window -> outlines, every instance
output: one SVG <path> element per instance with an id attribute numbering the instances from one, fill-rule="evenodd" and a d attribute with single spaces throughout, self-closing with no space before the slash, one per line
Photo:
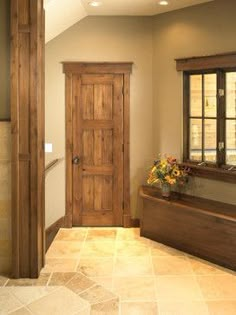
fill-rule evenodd
<path id="1" fill-rule="evenodd" d="M 227 70 L 222 69 L 218 70 L 188 71 L 184 72 L 184 126 L 185 132 L 184 155 L 184 161 L 194 163 L 198 165 L 205 165 L 215 167 L 222 167 L 229 168 L 236 165 L 236 70 Z"/>

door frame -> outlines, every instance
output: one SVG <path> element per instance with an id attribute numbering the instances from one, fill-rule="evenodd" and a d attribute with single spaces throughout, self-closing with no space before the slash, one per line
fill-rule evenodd
<path id="1" fill-rule="evenodd" d="M 66 136 L 65 142 L 66 142 L 66 210 L 65 223 L 67 228 L 72 227 L 73 211 L 73 168 L 72 164 L 73 152 L 73 121 L 72 117 L 75 110 L 75 105 L 72 98 L 71 82 L 73 74 L 123 74 L 123 96 L 124 100 L 123 117 L 123 148 L 124 166 L 123 187 L 124 191 L 123 196 L 123 227 L 131 227 L 130 197 L 130 75 L 132 71 L 133 62 L 62 62 L 63 66 L 63 72 L 65 75 L 65 114 Z"/>

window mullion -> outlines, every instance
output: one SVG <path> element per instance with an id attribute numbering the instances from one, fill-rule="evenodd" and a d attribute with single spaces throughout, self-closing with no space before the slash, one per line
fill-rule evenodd
<path id="1" fill-rule="evenodd" d="M 221 166 L 225 164 L 225 102 L 225 92 L 226 94 L 225 87 L 225 73 L 222 71 L 218 71 L 217 74 L 217 125 L 217 158 L 218 166 Z M 224 142 L 224 148 L 221 149 L 219 144 Z M 220 90 L 223 90 L 224 92 L 223 94 L 219 93 Z"/>
<path id="2" fill-rule="evenodd" d="M 205 87 L 204 78 L 204 74 L 202 74 L 202 161 L 205 161 L 205 153 L 204 155 L 205 151 L 205 106 L 204 108 L 205 100 Z"/>

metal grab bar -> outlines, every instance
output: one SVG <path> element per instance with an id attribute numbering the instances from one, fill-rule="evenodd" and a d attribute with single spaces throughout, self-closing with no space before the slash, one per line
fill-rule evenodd
<path id="1" fill-rule="evenodd" d="M 53 160 L 46 165 L 45 170 L 45 174 L 49 173 L 48 172 L 62 161 L 64 160 L 63 156 L 62 158 L 58 158 Z"/>

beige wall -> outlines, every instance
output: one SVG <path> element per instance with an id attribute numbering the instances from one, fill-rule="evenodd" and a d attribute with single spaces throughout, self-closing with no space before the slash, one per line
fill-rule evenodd
<path id="1" fill-rule="evenodd" d="M 217 0 L 213 2 L 169 13 L 154 17 L 153 24 L 154 29 L 153 38 L 153 44 L 154 52 L 153 61 L 154 113 L 153 117 L 155 152 L 176 154 L 180 158 L 182 154 L 182 116 L 183 112 L 182 107 L 182 74 L 175 71 L 175 58 L 206 55 L 236 51 L 236 38 L 235 36 L 236 24 L 235 14 L 236 10 L 236 0 Z M 236 204 L 235 185 L 226 183 L 200 179 L 196 178 L 191 184 L 188 192 L 192 194 L 208 198 Z"/>
<path id="2" fill-rule="evenodd" d="M 54 158 L 64 156 L 65 140 L 65 132 L 64 128 L 65 122 L 65 103 L 64 76 L 62 72 L 62 66 L 59 62 L 66 61 L 130 61 L 134 62 L 133 71 L 131 78 L 131 153 L 131 204 L 133 216 L 137 216 L 138 210 L 138 198 L 137 191 L 138 187 L 145 177 L 146 173 L 147 161 L 152 155 L 152 21 L 150 18 L 134 17 L 88 17 L 83 20 L 72 27 L 46 45 L 46 142 L 52 142 L 54 147 L 54 152 L 46 154 L 46 160 L 49 161 Z M 64 163 L 61 164 L 49 173 L 46 179 L 46 226 L 48 226 L 64 214 L 64 208 L 65 196 L 64 192 L 65 186 L 65 174 Z"/>
<path id="3" fill-rule="evenodd" d="M 11 137 L 11 127 L 9 122 L 0 122 L 0 275 L 3 273 L 7 273 L 10 271 L 11 245 L 11 229 L 10 225 L 11 205 L 11 159 L 10 141 Z"/>
<path id="4" fill-rule="evenodd" d="M 10 85 L 9 76 L 9 67 L 10 49 L 9 20 L 9 8 L 10 0 L 1 0 L 0 3 L 0 80 L 1 84 L 0 93 L 0 119 L 10 119 L 10 111 L 9 90 Z"/>

